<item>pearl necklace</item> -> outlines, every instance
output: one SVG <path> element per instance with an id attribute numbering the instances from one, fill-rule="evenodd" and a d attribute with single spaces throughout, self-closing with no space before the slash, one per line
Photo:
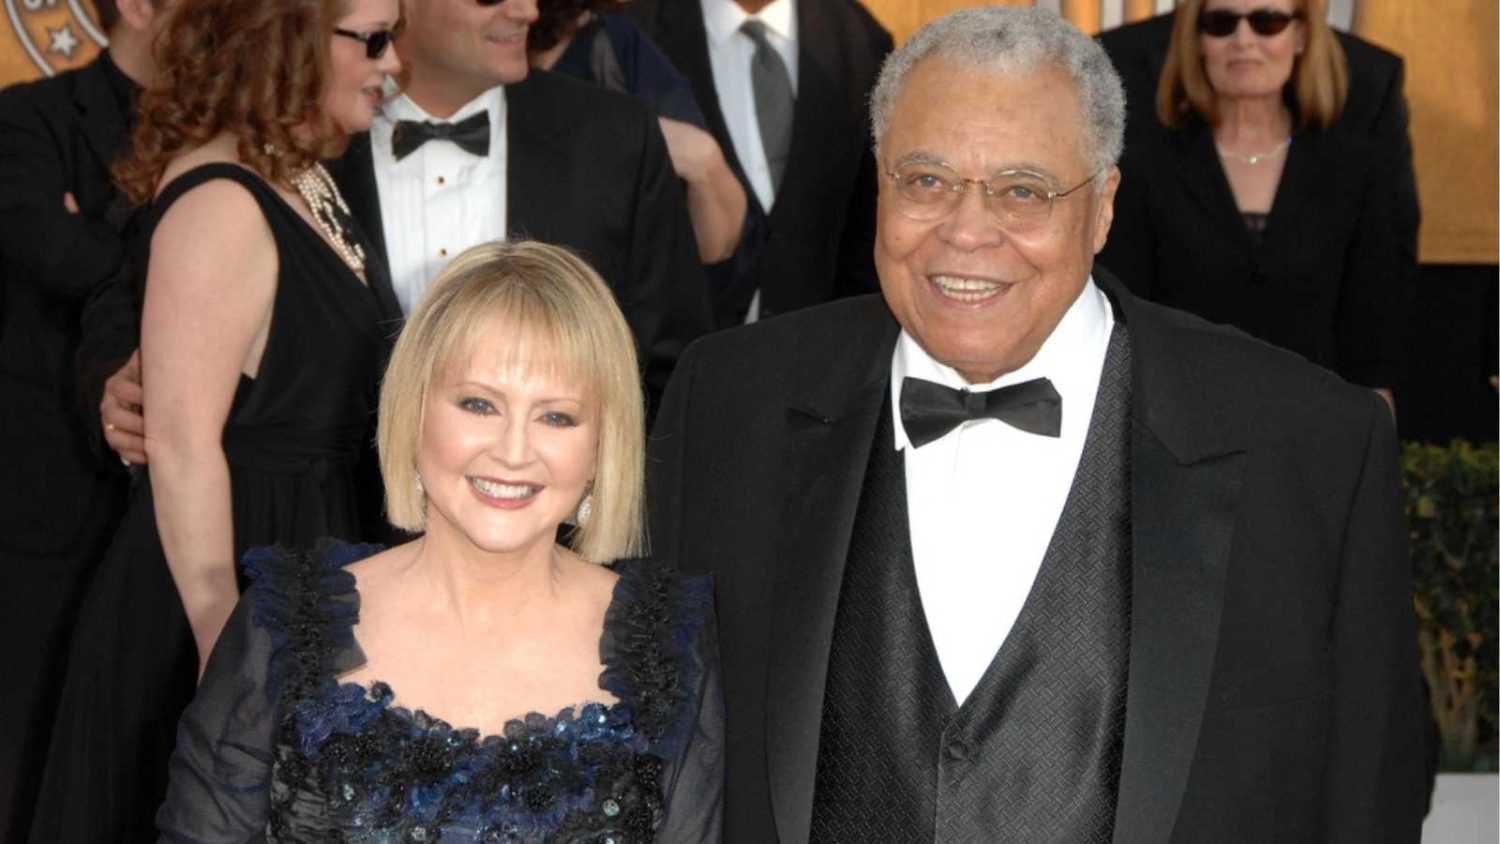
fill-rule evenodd
<path id="1" fill-rule="evenodd" d="M 1229 158 L 1243 162 L 1248 165 L 1253 166 L 1282 153 L 1289 147 L 1292 139 L 1288 137 L 1274 148 L 1265 152 L 1248 154 L 1234 153 L 1215 143 L 1216 149 L 1220 156 Z"/>
<path id="2" fill-rule="evenodd" d="M 346 232 L 352 227 L 352 215 L 333 180 L 321 163 L 315 163 L 291 178 L 292 185 L 303 199 L 319 228 L 344 262 L 357 274 L 363 274 L 365 266 L 365 252 L 362 245 Z"/>

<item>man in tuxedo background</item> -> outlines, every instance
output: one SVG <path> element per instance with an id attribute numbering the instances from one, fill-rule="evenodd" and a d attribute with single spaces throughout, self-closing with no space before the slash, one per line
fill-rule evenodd
<path id="1" fill-rule="evenodd" d="M 0 642 L 0 725 L 0 840 L 24 838 L 50 728 L 66 641 L 86 581 L 111 535 L 124 501 L 125 473 L 89 447 L 98 426 L 79 406 L 79 391 L 96 394 L 105 372 L 75 369 L 86 303 L 104 282 L 129 268 L 125 259 L 132 213 L 112 182 L 109 167 L 127 145 L 136 94 L 152 75 L 150 41 L 162 17 L 152 0 L 96 0 L 100 22 L 109 35 L 109 48 L 87 66 L 0 92 L 0 282 L 0 379 L 6 398 L 0 405 L 0 463 L 10 481 L 0 499 Z"/>
<path id="2" fill-rule="evenodd" d="M 766 238 L 749 249 L 750 261 L 711 268 L 717 324 L 729 326 L 876 289 L 871 254 L 876 183 L 874 161 L 867 144 L 867 97 L 884 58 L 892 48 L 891 35 L 855 0 L 637 0 L 627 10 L 691 83 L 713 134 L 750 199 L 751 213 L 765 223 L 753 232 Z"/>
<path id="3" fill-rule="evenodd" d="M 660 559 L 715 576 L 727 710 L 726 841 L 1417 841 L 1422 816 L 1421 731 L 1414 625 L 1391 418 L 1378 397 L 1239 332 L 1137 299 L 1092 262 L 1110 231 L 1125 103 L 1118 77 L 1100 47 L 1047 10 L 1011 7 L 961 11 L 926 26 L 890 59 L 871 98 L 880 188 L 875 260 L 883 294 L 840 302 L 701 340 L 681 361 L 652 437 L 649 481 L 654 551 Z"/>

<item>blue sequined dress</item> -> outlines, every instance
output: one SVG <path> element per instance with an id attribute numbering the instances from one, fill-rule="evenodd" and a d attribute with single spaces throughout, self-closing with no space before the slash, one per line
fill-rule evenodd
<path id="1" fill-rule="evenodd" d="M 623 564 L 602 631 L 600 687 L 619 701 L 611 705 L 593 703 L 507 723 L 503 735 L 485 736 L 391 705 L 393 692 L 387 685 L 339 683 L 338 678 L 365 662 L 353 633 L 360 609 L 354 579 L 343 567 L 380 549 L 329 542 L 304 553 L 259 550 L 246 556 L 252 583 L 225 628 L 196 697 L 180 723 L 167 800 L 157 817 L 165 842 L 287 841 L 568 842 L 575 844 L 718 841 L 723 773 L 723 721 L 709 582 L 645 564 Z"/>

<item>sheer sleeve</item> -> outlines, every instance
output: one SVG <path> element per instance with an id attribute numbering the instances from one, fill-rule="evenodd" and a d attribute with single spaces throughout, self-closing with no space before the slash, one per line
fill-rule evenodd
<path id="1" fill-rule="evenodd" d="M 676 758 L 669 761 L 664 782 L 665 796 L 665 817 L 656 837 L 659 842 L 717 842 L 721 840 L 724 778 L 724 732 L 725 722 L 715 620 L 711 609 L 705 608 L 705 618 L 692 649 L 692 657 L 701 666 L 694 699 L 697 703 L 694 724 Z"/>
<path id="2" fill-rule="evenodd" d="M 269 784 L 275 709 L 266 683 L 273 646 L 269 632 L 252 620 L 251 597 L 247 592 L 232 613 L 213 650 L 197 693 L 179 722 L 175 749 L 169 767 L 170 778 L 166 800 L 156 816 L 161 842 L 201 844 L 263 840 L 269 806 Z"/>

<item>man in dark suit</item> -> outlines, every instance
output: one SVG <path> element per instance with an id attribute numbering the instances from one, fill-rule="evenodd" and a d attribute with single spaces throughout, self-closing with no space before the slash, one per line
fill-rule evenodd
<path id="1" fill-rule="evenodd" d="M 126 145 L 136 91 L 151 75 L 149 43 L 157 17 L 148 0 L 97 3 L 101 22 L 109 32 L 110 48 L 86 67 L 0 92 L 0 284 L 0 380 L 6 399 L 0 403 L 0 459 L 10 481 L 0 503 L 0 642 L 0 725 L 0 840 L 24 837 L 61 674 L 59 665 L 82 588 L 111 533 L 123 502 L 125 476 L 118 465 L 100 460 L 88 447 L 92 426 L 78 412 L 75 360 L 85 299 L 124 265 L 130 209 L 111 182 L 109 166 Z"/>
<path id="2" fill-rule="evenodd" d="M 499 237 L 525 237 L 570 246 L 592 264 L 610 284 L 637 340 L 648 389 L 659 396 L 684 345 L 711 327 L 708 294 L 682 192 L 654 116 L 632 98 L 527 67 L 526 31 L 536 16 L 535 0 L 514 0 L 482 5 L 469 0 L 423 0 L 408 5 L 406 30 L 395 43 L 408 74 L 403 92 L 368 134 L 357 137 L 334 172 L 358 221 L 389 258 L 397 294 L 406 310 L 449 257 L 476 243 Z M 484 144 L 467 147 L 445 138 L 466 120 L 477 119 L 488 137 Z"/>
<path id="3" fill-rule="evenodd" d="M 1416 264 L 1420 212 L 1409 130 L 1409 117 L 1404 92 L 1404 62 L 1399 56 L 1350 34 L 1335 31 L 1348 63 L 1348 95 L 1342 114 L 1333 129 L 1367 138 L 1381 153 L 1385 165 L 1394 176 L 1396 217 L 1393 227 L 1398 252 L 1396 266 L 1409 268 L 1402 284 L 1410 283 Z M 1127 95 L 1127 127 L 1147 127 L 1157 125 L 1155 99 L 1175 19 L 1174 11 L 1100 33 L 1098 39 L 1120 74 Z"/>
<path id="4" fill-rule="evenodd" d="M 752 214 L 768 219 L 764 242 L 758 245 L 748 266 L 736 266 L 716 277 L 716 319 L 722 327 L 760 318 L 876 289 L 871 256 L 877 176 L 867 142 L 867 97 L 881 63 L 893 44 L 889 35 L 857 1 L 844 0 L 638 0 L 628 10 L 691 83 L 712 132 L 746 191 Z M 760 49 L 790 77 L 789 130 L 780 149 L 765 137 L 764 92 L 752 92 L 753 54 Z M 760 48 L 742 28 L 751 20 L 764 25 L 766 46 Z M 768 157 L 784 161 L 768 170 Z"/>
<path id="5" fill-rule="evenodd" d="M 882 180 L 875 258 L 883 291 L 701 340 L 683 357 L 652 436 L 649 483 L 654 551 L 661 559 L 715 575 L 727 711 L 726 841 L 1417 841 L 1421 819 L 1421 737 L 1414 627 L 1390 418 L 1379 398 L 1244 334 L 1139 300 L 1091 263 L 1109 232 L 1123 130 L 1123 93 L 1102 49 L 1050 12 L 1016 7 L 962 11 L 927 26 L 891 57 L 871 99 Z"/>

